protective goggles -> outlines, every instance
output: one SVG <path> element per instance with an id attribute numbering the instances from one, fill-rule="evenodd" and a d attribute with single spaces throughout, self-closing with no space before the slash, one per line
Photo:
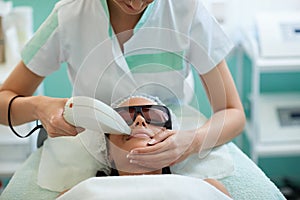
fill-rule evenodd
<path id="1" fill-rule="evenodd" d="M 129 126 L 132 125 L 136 118 L 139 113 L 144 119 L 145 119 L 146 123 L 151 124 L 157 126 L 164 127 L 168 129 L 172 129 L 172 125 L 170 112 L 168 108 L 164 106 L 160 105 L 143 105 L 141 106 L 131 106 L 121 107 L 115 108 L 116 112 L 118 112 L 120 116 L 124 119 Z"/>

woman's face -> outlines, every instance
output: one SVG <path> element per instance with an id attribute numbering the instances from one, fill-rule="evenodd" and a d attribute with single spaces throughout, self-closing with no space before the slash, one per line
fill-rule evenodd
<path id="1" fill-rule="evenodd" d="M 155 0 L 113 0 L 114 3 L 125 13 L 131 15 L 136 15 L 142 13 L 147 6 Z"/>
<path id="2" fill-rule="evenodd" d="M 145 119 L 139 113 L 130 127 L 132 131 L 130 136 L 126 135 L 118 135 L 110 134 L 109 137 L 110 142 L 109 143 L 109 153 L 110 157 L 114 163 L 116 168 L 119 172 L 120 175 L 137 174 L 144 174 L 148 172 L 154 173 L 152 172 L 156 169 L 148 169 L 144 167 L 130 163 L 128 158 L 126 157 L 131 150 L 135 148 L 148 146 L 146 145 L 152 138 L 156 134 L 161 131 L 166 129 L 164 127 L 160 127 L 146 123 Z M 120 107 L 124 106 L 145 105 L 155 105 L 157 104 L 149 100 L 143 98 L 135 97 L 127 101 L 120 105 Z"/>

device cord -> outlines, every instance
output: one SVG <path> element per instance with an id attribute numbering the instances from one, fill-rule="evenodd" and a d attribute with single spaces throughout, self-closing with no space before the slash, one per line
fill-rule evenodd
<path id="1" fill-rule="evenodd" d="M 10 128 L 15 135 L 21 138 L 25 138 L 30 136 L 31 135 L 37 130 L 41 128 L 43 128 L 43 126 L 38 124 L 38 120 L 36 120 L 36 127 L 32 129 L 29 133 L 24 136 L 23 136 L 18 133 L 17 132 L 13 127 L 11 120 L 11 106 L 14 100 L 19 97 L 25 97 L 21 95 L 17 95 L 13 97 L 10 101 L 8 107 L 8 123 Z"/>

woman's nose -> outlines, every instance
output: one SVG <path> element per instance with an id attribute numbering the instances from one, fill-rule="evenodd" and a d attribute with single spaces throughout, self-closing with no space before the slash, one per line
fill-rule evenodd
<path id="1" fill-rule="evenodd" d="M 134 126 L 142 126 L 146 127 L 147 125 L 147 124 L 144 118 L 141 114 L 137 114 L 137 116 L 135 120 L 134 121 Z"/>
<path id="2" fill-rule="evenodd" d="M 130 4 L 134 9 L 138 9 L 142 8 L 142 7 L 144 4 L 144 0 L 131 0 L 130 3 Z"/>

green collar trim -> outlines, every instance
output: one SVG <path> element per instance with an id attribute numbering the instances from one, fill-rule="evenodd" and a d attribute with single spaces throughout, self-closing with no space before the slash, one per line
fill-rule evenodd
<path id="1" fill-rule="evenodd" d="M 141 18 L 136 25 L 134 29 L 134 33 L 136 33 L 146 22 L 149 18 L 150 14 L 151 15 L 154 5 L 157 2 L 154 0 L 155 1 L 148 5 L 148 6 L 145 10 Z"/>
<path id="2" fill-rule="evenodd" d="M 109 22 L 108 30 L 108 34 L 111 39 L 113 36 L 113 30 L 111 24 L 109 20 L 110 19 L 109 14 L 108 6 L 107 4 L 107 0 L 100 0 L 100 1 L 105 12 L 108 18 L 108 24 Z"/>
<path id="3" fill-rule="evenodd" d="M 145 10 L 141 18 L 136 25 L 134 29 L 134 33 L 136 33 L 145 23 L 149 17 L 152 12 L 154 5 L 156 1 L 156 0 L 155 1 L 148 5 L 148 6 Z M 109 20 L 109 11 L 107 3 L 107 0 L 100 0 L 100 1 L 105 12 Z M 113 29 L 109 21 L 108 35 L 109 33 L 110 38 L 114 37 L 113 36 Z"/>

